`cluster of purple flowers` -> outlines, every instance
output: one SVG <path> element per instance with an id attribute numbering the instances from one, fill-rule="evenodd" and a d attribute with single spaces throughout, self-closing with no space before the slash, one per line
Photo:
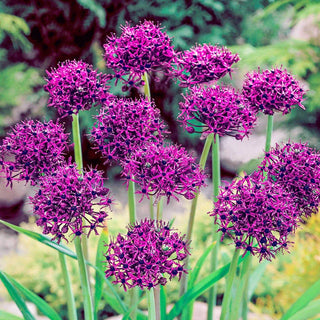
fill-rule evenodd
<path id="1" fill-rule="evenodd" d="M 227 235 L 232 238 L 237 248 L 241 248 L 254 255 L 258 255 L 260 259 L 266 259 L 270 260 L 279 251 L 287 250 L 289 242 L 288 237 L 296 228 L 299 222 L 299 217 L 296 204 L 285 189 L 269 180 L 265 180 L 262 174 L 257 173 L 233 181 L 220 189 L 219 195 L 213 211 L 209 214 L 215 217 L 215 222 L 218 223 L 223 237 Z"/>
<path id="2" fill-rule="evenodd" d="M 175 55 L 171 40 L 165 32 L 163 32 L 159 24 L 155 24 L 150 21 L 145 21 L 133 27 L 129 23 L 121 27 L 122 33 L 119 38 L 114 35 L 109 36 L 104 47 L 105 52 L 104 56 L 107 67 L 113 70 L 115 74 L 115 78 L 120 80 L 130 87 L 143 85 L 141 78 L 145 72 L 152 72 L 156 71 L 167 72 Z M 126 85 L 124 88 L 128 88 Z"/>
<path id="3" fill-rule="evenodd" d="M 260 69 L 251 73 L 248 73 L 244 82 L 242 92 L 245 99 L 256 113 L 260 111 L 268 115 L 272 115 L 276 112 L 282 112 L 282 114 L 286 114 L 290 113 L 292 106 L 297 105 L 304 109 L 302 102 L 305 92 L 301 87 L 298 81 L 284 69 L 279 68 L 275 68 L 270 70 L 268 69 L 261 71 Z"/>
<path id="4" fill-rule="evenodd" d="M 228 73 L 231 75 L 232 70 L 231 66 L 240 60 L 238 54 L 232 54 L 227 48 L 208 44 L 204 44 L 202 45 L 197 45 L 186 51 L 179 53 L 175 59 L 175 68 L 172 68 L 172 77 L 177 78 L 180 82 L 180 86 L 185 87 L 189 87 L 196 84 L 201 84 L 220 79 Z"/>
<path id="5" fill-rule="evenodd" d="M 297 204 L 299 215 L 304 217 L 308 217 L 312 214 L 317 212 L 320 201 L 320 172 L 319 168 L 320 164 L 320 153 L 310 147 L 309 147 L 307 143 L 293 143 L 289 142 L 281 146 L 278 144 L 268 152 L 266 152 L 264 159 L 259 168 L 266 173 L 269 180 L 272 180 L 281 185 L 291 196 Z"/>
<path id="6" fill-rule="evenodd" d="M 177 195 L 181 195 L 188 199 L 192 199 L 199 188 L 204 185 L 205 176 L 203 171 L 192 156 L 182 147 L 174 145 L 161 146 L 150 143 L 133 153 L 130 158 L 123 162 L 123 174 L 127 180 L 127 184 L 131 180 L 137 183 L 141 189 L 136 192 L 142 194 L 141 201 L 145 195 L 149 198 L 149 194 L 155 196 L 156 201 L 163 196 L 167 197 L 167 203 L 172 197 L 178 200 Z"/>
<path id="7" fill-rule="evenodd" d="M 143 289 L 150 289 L 159 285 L 164 285 L 170 280 L 175 277 L 181 278 L 182 274 L 186 272 L 183 262 L 189 254 L 189 244 L 185 241 L 184 237 L 170 228 L 168 223 L 158 220 L 159 221 L 145 219 L 144 221 L 128 226 L 128 231 L 126 235 L 119 234 L 109 245 L 105 256 L 107 265 L 106 272 L 106 277 L 115 276 L 114 283 L 119 283 L 123 286 L 124 290 L 137 286 Z"/>
<path id="8" fill-rule="evenodd" d="M 74 61 L 66 61 L 60 64 L 58 68 L 47 71 L 47 75 L 46 79 L 47 83 L 44 88 L 49 94 L 49 98 L 48 105 L 57 108 L 60 115 L 64 117 L 69 115 L 76 114 L 81 110 L 88 110 L 95 104 L 100 104 L 107 100 L 110 94 L 108 92 L 109 87 L 108 84 L 108 76 L 98 72 L 90 65 L 82 61 L 72 60 Z"/>
<path id="9" fill-rule="evenodd" d="M 120 98 L 109 99 L 107 104 L 101 109 L 99 115 L 96 117 L 97 121 L 91 132 L 91 137 L 96 145 L 95 149 L 99 150 L 108 163 L 114 161 L 118 162 L 130 156 L 132 152 L 143 146 L 146 142 L 151 141 L 157 144 L 162 144 L 164 139 L 165 127 L 160 118 L 160 111 L 156 109 L 154 103 L 144 99 L 136 100 Z"/>
<path id="10" fill-rule="evenodd" d="M 7 185 L 12 186 L 13 180 L 30 182 L 34 186 L 39 176 L 52 171 L 60 165 L 64 163 L 64 157 L 69 145 L 69 134 L 65 133 L 62 125 L 51 121 L 43 123 L 39 121 L 30 120 L 21 122 L 15 125 L 5 138 L 0 148 L 0 172 L 5 174 Z"/>
<path id="11" fill-rule="evenodd" d="M 212 133 L 221 136 L 227 135 L 236 137 L 236 139 L 242 139 L 250 133 L 256 121 L 256 115 L 245 103 L 241 94 L 236 92 L 234 88 L 217 86 L 211 87 L 205 87 L 193 86 L 190 90 L 184 97 L 185 101 L 179 104 L 181 112 L 178 117 L 178 119 L 189 133 L 198 132 L 203 132 L 208 134 Z"/>
<path id="12" fill-rule="evenodd" d="M 42 226 L 44 234 L 52 234 L 59 243 L 63 239 L 67 240 L 65 235 L 70 231 L 76 236 L 80 236 L 84 234 L 90 235 L 91 231 L 97 233 L 97 227 L 103 227 L 103 221 L 108 216 L 107 211 L 112 201 L 109 195 L 109 190 L 103 186 L 103 182 L 102 173 L 94 169 L 89 170 L 80 174 L 76 164 L 65 164 L 64 166 L 60 166 L 57 170 L 40 178 L 39 185 L 40 187 L 38 191 L 30 200 L 33 205 L 34 213 L 38 216 L 37 225 Z M 97 212 L 95 208 L 99 208 Z"/>

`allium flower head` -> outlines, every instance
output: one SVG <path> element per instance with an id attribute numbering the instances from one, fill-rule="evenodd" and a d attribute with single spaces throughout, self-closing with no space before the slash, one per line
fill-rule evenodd
<path id="1" fill-rule="evenodd" d="M 159 285 L 165 285 L 168 281 L 177 276 L 181 279 L 182 274 L 188 272 L 184 267 L 183 261 L 189 254 L 189 245 L 186 241 L 185 236 L 180 236 L 180 234 L 169 227 L 169 223 L 159 220 L 150 220 L 146 219 L 137 224 L 128 226 L 128 231 L 126 235 L 119 234 L 116 239 L 110 242 L 105 256 L 107 265 L 106 272 L 106 277 L 115 276 L 113 283 L 120 283 L 123 287 L 125 291 L 129 288 L 138 286 L 142 289 L 150 289 Z"/>
<path id="2" fill-rule="evenodd" d="M 41 177 L 39 190 L 30 200 L 33 205 L 34 214 L 38 216 L 37 225 L 42 226 L 44 234 L 50 234 L 59 242 L 63 239 L 67 240 L 65 235 L 70 231 L 76 236 L 80 236 L 85 233 L 89 238 L 91 231 L 98 235 L 97 228 L 103 226 L 103 221 L 108 216 L 107 212 L 112 201 L 109 195 L 109 190 L 103 186 L 103 182 L 102 173 L 93 169 L 86 171 L 81 176 L 75 164 L 67 164 L 58 168 L 54 173 Z"/>
<path id="3" fill-rule="evenodd" d="M 57 108 L 60 115 L 65 116 L 76 114 L 81 110 L 88 110 L 95 104 L 100 104 L 105 101 L 110 95 L 108 92 L 109 86 L 107 85 L 108 79 L 107 75 L 105 75 L 94 70 L 92 66 L 82 61 L 63 61 L 57 68 L 46 71 L 47 75 L 46 79 L 47 83 L 44 88 L 49 94 L 49 98 L 48 105 Z"/>
<path id="4" fill-rule="evenodd" d="M 179 104 L 181 112 L 178 119 L 189 133 L 198 132 L 213 133 L 222 136 L 228 135 L 233 136 L 237 139 L 242 139 L 250 133 L 256 121 L 256 114 L 244 103 L 243 96 L 230 87 L 221 87 L 217 85 L 213 87 L 205 87 L 193 86 L 190 90 L 184 97 L 185 101 Z"/>
<path id="5" fill-rule="evenodd" d="M 279 185 L 269 180 L 263 181 L 263 175 L 256 174 L 241 178 L 221 188 L 214 210 L 210 215 L 215 217 L 215 221 L 220 226 L 219 231 L 222 231 L 223 237 L 227 235 L 232 238 L 237 248 L 258 256 L 260 260 L 264 259 L 271 260 L 277 252 L 287 250 L 289 242 L 288 236 L 294 232 L 299 220 L 295 203 L 288 193 Z"/>
<path id="6" fill-rule="evenodd" d="M 166 133 L 164 124 L 160 119 L 160 111 L 155 107 L 153 102 L 149 102 L 145 97 L 140 100 L 135 100 L 119 98 L 111 99 L 100 111 L 100 115 L 96 116 L 97 121 L 91 132 L 91 137 L 97 146 L 96 149 L 100 151 L 107 162 L 124 160 L 127 157 L 135 150 L 139 148 L 147 142 L 152 141 L 158 144 L 162 144 L 164 137 L 162 135 Z"/>
<path id="7" fill-rule="evenodd" d="M 43 123 L 39 121 L 30 120 L 17 123 L 4 139 L 0 149 L 0 172 L 5 174 L 7 181 L 7 185 L 12 185 L 12 180 L 22 180 L 29 182 L 33 185 L 35 184 L 40 175 L 54 170 L 58 166 L 64 162 L 64 154 L 68 147 L 68 134 L 64 132 L 63 126 L 57 123 L 51 121 Z"/>
<path id="8" fill-rule="evenodd" d="M 104 56 L 107 67 L 114 71 L 116 79 L 121 79 L 127 86 L 138 86 L 142 85 L 141 80 L 142 76 L 145 72 L 158 71 L 166 71 L 170 66 L 175 53 L 170 39 L 166 33 L 162 31 L 163 27 L 150 21 L 145 21 L 135 26 L 131 26 L 127 21 L 126 25 L 121 27 L 122 33 L 119 38 L 113 35 L 107 38 L 107 42 L 104 46 L 105 52 Z"/>
<path id="9" fill-rule="evenodd" d="M 155 196 L 155 201 L 159 200 L 161 196 L 166 196 L 169 203 L 171 197 L 178 200 L 177 196 L 181 195 L 188 199 L 193 199 L 198 188 L 204 185 L 205 176 L 203 171 L 192 156 L 182 147 L 175 145 L 169 145 L 165 146 L 149 143 L 139 150 L 132 154 L 131 158 L 123 162 L 123 174 L 127 180 L 127 184 L 131 180 L 136 182 L 141 189 L 136 192 L 142 195 L 141 201 L 145 195 L 149 198 L 149 194 Z"/>
<path id="10" fill-rule="evenodd" d="M 291 194 L 291 195 L 298 207 L 300 215 L 308 217 L 313 213 L 317 213 L 320 200 L 320 153 L 310 147 L 309 147 L 307 143 L 294 143 L 288 142 L 288 143 L 271 148 L 269 152 L 266 152 L 264 159 L 260 166 L 260 170 L 267 172 L 268 179 L 275 181 Z"/>
<path id="11" fill-rule="evenodd" d="M 232 54 L 227 48 L 220 46 L 215 46 L 208 44 L 199 45 L 199 44 L 193 47 L 189 50 L 179 53 L 175 59 L 176 69 L 172 69 L 172 76 L 180 80 L 180 86 L 187 87 L 197 84 L 207 83 L 208 82 L 217 80 L 229 73 L 230 77 L 232 71 L 231 66 L 240 60 L 238 54 Z"/>
<path id="12" fill-rule="evenodd" d="M 286 69 L 276 68 L 269 70 L 267 69 L 262 71 L 260 70 L 247 74 L 243 86 L 243 95 L 248 102 L 256 112 L 260 111 L 268 115 L 272 115 L 276 112 L 282 112 L 282 114 L 286 114 L 290 113 L 293 106 L 298 105 L 304 109 L 302 103 L 305 92 L 297 80 L 292 75 L 288 73 Z"/>

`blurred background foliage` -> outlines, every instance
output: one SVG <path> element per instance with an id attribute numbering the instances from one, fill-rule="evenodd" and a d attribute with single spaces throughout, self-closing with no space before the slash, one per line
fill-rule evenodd
<path id="1" fill-rule="evenodd" d="M 318 71 L 320 66 L 318 37 L 319 29 L 318 16 L 320 4 L 316 1 L 228 0 L 215 1 L 209 0 L 179 0 L 169 3 L 164 0 L 153 0 L 149 1 L 133 0 L 116 1 L 106 0 L 49 0 L 3 0 L 0 5 L 0 41 L 1 45 L 0 56 L 0 129 L 2 136 L 5 129 L 23 117 L 43 118 L 56 118 L 55 111 L 46 111 L 46 96 L 42 88 L 45 70 L 66 59 L 82 59 L 107 73 L 102 56 L 102 46 L 110 32 L 120 33 L 120 25 L 128 21 L 134 24 L 145 18 L 161 22 L 171 37 L 177 50 L 186 50 L 196 43 L 210 42 L 228 46 L 234 51 L 239 53 L 242 59 L 237 66 L 233 81 L 236 86 L 241 86 L 243 75 L 250 70 L 268 66 L 283 65 L 305 82 L 309 90 L 306 102 L 307 112 L 297 110 L 288 118 L 293 124 L 298 122 L 308 129 L 314 129 L 313 135 L 319 132 L 320 113 L 318 106 L 320 82 Z M 175 143 L 180 143 L 190 148 L 201 149 L 197 141 L 199 136 L 186 134 L 176 123 L 181 90 L 174 83 L 167 84 L 164 78 L 160 83 L 151 81 L 152 95 L 172 133 L 171 138 Z M 83 129 L 87 131 L 93 122 L 88 116 L 82 123 Z M 113 90 L 118 94 L 123 94 L 119 86 Z M 137 96 L 137 92 L 133 91 L 127 94 Z"/>

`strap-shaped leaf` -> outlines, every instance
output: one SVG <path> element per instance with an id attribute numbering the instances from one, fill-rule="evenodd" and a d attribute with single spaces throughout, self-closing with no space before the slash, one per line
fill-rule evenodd
<path id="1" fill-rule="evenodd" d="M 3 272 L 0 271 L 0 273 L 3 273 L 14 286 L 22 293 L 25 298 L 35 304 L 38 309 L 46 316 L 50 319 L 53 320 L 61 320 L 61 318 L 58 314 L 48 303 L 25 287 L 18 282 L 13 278 L 7 274 Z"/>
<path id="2" fill-rule="evenodd" d="M 312 318 L 315 316 L 320 314 L 320 299 L 319 299 L 312 301 L 304 308 L 288 319 L 290 320 L 303 320 Z"/>
<path id="3" fill-rule="evenodd" d="M 0 320 L 23 320 L 23 319 L 17 316 L 7 312 L 0 310 Z"/>
<path id="4" fill-rule="evenodd" d="M 291 317 L 301 310 L 305 308 L 308 304 L 318 296 L 320 295 L 320 279 L 312 285 L 299 299 L 295 302 L 283 316 L 280 320 L 286 320 L 291 319 Z"/>
<path id="5" fill-rule="evenodd" d="M 207 290 L 211 287 L 218 281 L 224 277 L 228 272 L 230 267 L 230 263 L 229 263 L 214 272 L 200 281 L 193 287 L 188 290 L 175 304 L 167 316 L 167 320 L 172 320 L 179 315 L 186 306 L 192 301 L 198 297 Z M 248 257 L 248 253 L 246 256 L 239 259 L 238 264 Z"/>
<path id="6" fill-rule="evenodd" d="M 23 298 L 19 292 L 13 285 L 4 273 L 0 271 L 0 279 L 3 283 L 7 290 L 9 294 L 21 312 L 25 320 L 35 320 L 34 316 L 32 315 L 27 306 Z"/>

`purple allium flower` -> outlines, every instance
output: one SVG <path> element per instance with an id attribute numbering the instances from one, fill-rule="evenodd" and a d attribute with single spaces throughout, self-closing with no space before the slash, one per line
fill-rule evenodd
<path id="1" fill-rule="evenodd" d="M 189 50 L 179 53 L 175 59 L 176 69 L 172 69 L 172 76 L 180 80 L 180 87 L 188 87 L 197 84 L 207 83 L 208 82 L 217 80 L 229 73 L 230 77 L 232 71 L 231 66 L 240 60 L 238 54 L 233 54 L 226 48 L 222 46 L 215 46 L 208 44 L 204 44 L 200 45 L 196 45 Z"/>
<path id="2" fill-rule="evenodd" d="M 215 221 L 220 226 L 219 231 L 222 231 L 222 238 L 226 236 L 231 237 L 237 248 L 258 256 L 260 260 L 264 259 L 271 260 L 278 251 L 288 250 L 289 241 L 288 236 L 294 232 L 299 222 L 299 218 L 296 205 L 290 195 L 280 185 L 268 180 L 264 181 L 263 175 L 256 173 L 251 176 L 246 176 L 238 180 L 234 180 L 229 184 L 221 188 L 214 210 L 209 214 L 215 217 Z"/>
<path id="3" fill-rule="evenodd" d="M 147 98 L 143 98 L 139 100 L 135 100 L 119 98 L 116 98 L 109 101 L 96 117 L 97 121 L 91 132 L 91 136 L 96 144 L 96 149 L 100 151 L 107 162 L 124 160 L 127 157 L 135 150 L 139 148 L 149 141 L 153 141 L 158 144 L 162 143 L 164 139 L 162 135 L 166 133 L 164 124 L 160 119 L 160 111 L 155 106 L 153 102 L 149 102 Z"/>
<path id="4" fill-rule="evenodd" d="M 109 189 L 103 186 L 103 182 L 102 173 L 94 169 L 85 172 L 80 174 L 75 164 L 67 164 L 64 166 L 60 167 L 53 173 L 47 175 L 40 178 L 40 187 L 38 191 L 30 200 L 33 205 L 34 213 L 38 216 L 37 225 L 43 226 L 43 234 L 52 234 L 59 243 L 62 238 L 66 240 L 66 233 L 71 232 L 76 236 L 80 236 L 85 233 L 88 237 L 92 231 L 98 234 L 97 227 L 103 227 L 103 221 L 108 216 L 107 211 L 112 201 L 109 195 Z"/>
<path id="5" fill-rule="evenodd" d="M 230 87 L 221 87 L 217 85 L 213 87 L 203 87 L 195 86 L 191 88 L 189 93 L 184 96 L 185 101 L 179 104 L 181 112 L 178 119 L 189 133 L 198 132 L 213 133 L 222 136 L 228 135 L 236 137 L 236 139 L 242 139 L 246 136 L 248 136 L 256 121 L 256 114 L 244 103 L 242 95 L 235 91 L 235 89 Z"/>
<path id="6" fill-rule="evenodd" d="M 301 216 L 309 217 L 313 213 L 317 213 L 320 200 L 320 153 L 310 147 L 309 147 L 307 143 L 291 143 L 289 142 L 281 146 L 277 144 L 275 148 L 271 148 L 269 152 L 266 152 L 265 157 L 259 168 L 263 171 L 267 172 L 268 179 L 275 181 L 283 187 L 286 191 L 290 193 L 297 205 Z"/>
<path id="7" fill-rule="evenodd" d="M 189 254 L 189 245 L 185 239 L 185 235 L 182 236 L 169 227 L 169 224 L 161 220 L 150 220 L 146 219 L 137 224 L 127 226 L 128 231 L 126 235 L 119 234 L 116 239 L 110 242 L 105 256 L 107 265 L 106 273 L 106 277 L 115 276 L 113 283 L 120 283 L 123 287 L 125 291 L 129 288 L 138 286 L 142 289 L 150 289 L 159 285 L 165 285 L 168 281 L 177 276 L 181 279 L 182 274 L 188 272 L 184 267 L 183 261 Z"/>
<path id="8" fill-rule="evenodd" d="M 243 85 L 243 95 L 248 102 L 256 112 L 260 111 L 268 115 L 272 115 L 276 112 L 282 112 L 282 114 L 287 114 L 291 112 L 292 106 L 297 105 L 304 109 L 302 103 L 305 92 L 301 87 L 299 83 L 292 75 L 288 73 L 286 69 L 275 68 L 270 70 L 267 69 L 262 71 L 260 69 L 251 73 L 246 74 L 246 78 Z"/>
<path id="9" fill-rule="evenodd" d="M 171 61 L 176 54 L 171 44 L 171 40 L 166 33 L 161 30 L 160 24 L 156 24 L 150 21 L 145 21 L 133 27 L 127 22 L 125 26 L 121 26 L 122 34 L 118 39 L 114 34 L 107 38 L 107 42 L 104 46 L 105 52 L 104 56 L 107 67 L 114 71 L 116 79 L 120 79 L 128 86 L 138 86 L 142 85 L 141 80 L 142 75 L 146 72 L 157 71 L 161 71 L 166 72 L 171 65 Z"/>
<path id="10" fill-rule="evenodd" d="M 58 166 L 64 163 L 64 154 L 68 147 L 68 138 L 69 134 L 64 132 L 63 126 L 57 123 L 51 121 L 43 123 L 39 121 L 30 120 L 17 123 L 4 139 L 0 149 L 0 172 L 5 174 L 7 181 L 7 185 L 12 185 L 12 180 L 23 180 L 35 185 L 38 178 L 41 175 L 54 170 Z"/>
<path id="11" fill-rule="evenodd" d="M 81 61 L 72 60 L 63 62 L 55 69 L 51 69 L 51 71 L 46 71 L 47 75 L 46 79 L 47 83 L 44 88 L 49 94 L 49 98 L 48 105 L 57 108 L 60 115 L 65 116 L 76 114 L 81 110 L 88 110 L 95 104 L 100 104 L 107 100 L 110 94 L 108 92 L 109 86 L 107 85 L 108 79 L 107 75 L 100 73 L 93 69 L 93 66 Z"/>
<path id="12" fill-rule="evenodd" d="M 131 157 L 123 162 L 123 175 L 127 180 L 127 185 L 131 179 L 140 186 L 140 190 L 135 193 L 142 194 L 141 201 L 145 195 L 149 198 L 149 194 L 155 196 L 155 201 L 159 200 L 161 196 L 166 196 L 169 203 L 171 196 L 177 200 L 177 196 L 181 195 L 188 199 L 193 199 L 198 189 L 204 185 L 205 174 L 192 156 L 182 147 L 175 145 L 160 146 L 150 143 L 133 153 Z"/>

